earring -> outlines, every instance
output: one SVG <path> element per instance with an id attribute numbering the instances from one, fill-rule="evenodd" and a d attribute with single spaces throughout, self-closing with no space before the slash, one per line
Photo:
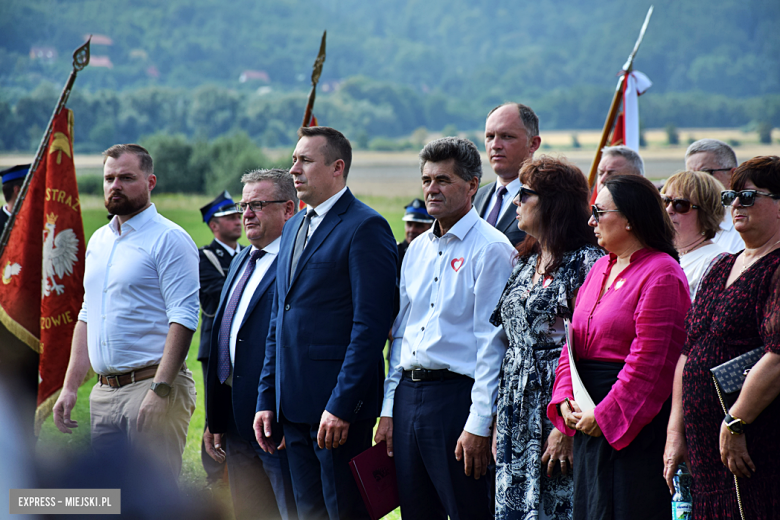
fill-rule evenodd
<path id="1" fill-rule="evenodd" d="M 626 225 L 626 230 L 629 231 L 632 229 L 630 224 Z"/>

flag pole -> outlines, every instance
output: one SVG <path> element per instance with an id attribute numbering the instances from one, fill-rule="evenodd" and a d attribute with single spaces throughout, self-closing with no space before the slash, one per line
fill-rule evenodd
<path id="1" fill-rule="evenodd" d="M 312 83 L 312 87 L 308 97 L 307 104 L 304 115 L 303 121 L 301 126 L 308 127 L 312 116 L 313 107 L 316 95 L 316 87 L 319 81 L 326 55 L 326 37 L 327 31 L 324 31 L 322 36 L 321 43 L 318 55 L 314 63 L 311 79 Z"/>
<path id="2" fill-rule="evenodd" d="M 91 35 L 88 40 L 73 52 L 73 68 L 56 104 L 36 153 L 35 159 L 21 187 L 10 216 L 0 237 L 0 258 L 5 249 L 18 213 L 26 196 L 33 175 L 43 159 L 53 126 L 54 119 L 61 111 L 67 102 L 78 72 L 82 70 L 89 64 Z"/>
<path id="3" fill-rule="evenodd" d="M 616 119 L 623 96 L 623 86 L 628 74 L 632 73 L 634 59 L 644 36 L 654 9 L 653 6 L 650 6 L 643 24 L 638 38 L 631 53 L 622 68 L 616 89 L 602 132 L 597 151 L 590 169 L 588 177 L 588 184 L 590 188 L 594 187 L 596 180 L 598 165 L 600 162 L 602 154 L 602 149 L 606 146 L 608 138 Z"/>

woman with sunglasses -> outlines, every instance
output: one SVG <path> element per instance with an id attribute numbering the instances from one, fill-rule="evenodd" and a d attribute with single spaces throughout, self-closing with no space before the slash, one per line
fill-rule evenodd
<path id="1" fill-rule="evenodd" d="M 668 426 L 664 474 L 671 490 L 673 473 L 682 460 L 689 462 L 693 478 L 693 519 L 739 519 L 741 508 L 745 519 L 780 519 L 780 400 L 776 399 L 780 389 L 780 207 L 780 156 L 754 157 L 740 165 L 732 176 L 732 190 L 723 192 L 722 202 L 729 205 L 735 227 L 745 242 L 745 251 L 719 259 L 704 277 L 686 323 L 688 336 L 675 372 L 672 414 Z M 763 348 L 763 356 L 748 372 L 736 402 L 730 406 L 724 401 L 728 413 L 724 413 L 710 369 L 757 348 Z M 734 477 L 738 477 L 741 507 L 738 500 Z"/>
<path id="2" fill-rule="evenodd" d="M 712 241 L 718 231 L 725 212 L 720 199 L 723 185 L 712 176 L 700 171 L 685 171 L 677 173 L 668 179 L 661 190 L 662 199 L 676 232 L 675 237 L 675 246 L 680 257 L 680 264 L 687 278 L 690 291 L 691 300 L 695 299 L 696 291 L 702 277 L 717 256 L 726 252 L 724 247 Z"/>
<path id="3" fill-rule="evenodd" d="M 576 369 L 595 407 L 591 409 L 575 400 L 568 348 L 563 349 L 557 371 L 553 396 L 547 410 L 548 417 L 559 430 L 574 437 L 574 519 L 667 519 L 671 509 L 671 498 L 659 474 L 663 468 L 662 460 L 675 365 L 685 338 L 684 317 L 690 306 L 688 287 L 674 244 L 674 229 L 655 186 L 643 176 L 630 175 L 610 178 L 599 192 L 589 220 L 599 244 L 610 253 L 596 262 L 578 293 L 571 329 Z"/>
<path id="4" fill-rule="evenodd" d="M 555 371 L 565 337 L 562 319 L 571 319 L 577 292 L 591 267 L 603 254 L 587 224 L 588 212 L 588 187 L 584 175 L 576 166 L 562 160 L 544 157 L 523 165 L 519 178 L 523 185 L 515 200 L 518 228 L 526 233 L 526 238 L 518 246 L 517 262 L 491 319 L 494 325 L 504 327 L 509 343 L 500 374 L 493 448 L 496 461 L 496 519 L 552 518 L 572 519 L 571 497 L 573 489 L 571 440 L 554 427 L 546 416 L 545 410 L 551 396 Z"/>

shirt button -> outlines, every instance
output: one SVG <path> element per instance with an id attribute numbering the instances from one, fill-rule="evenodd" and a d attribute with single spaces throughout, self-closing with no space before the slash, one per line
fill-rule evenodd
<path id="1" fill-rule="evenodd" d="M 437 282 L 438 282 L 438 277 L 435 277 L 434 281 Z"/>
<path id="2" fill-rule="evenodd" d="M 425 330 L 424 325 L 422 328 L 421 326 L 421 331 L 424 331 Z"/>
<path id="3" fill-rule="evenodd" d="M 435 304 L 431 303 L 431 307 L 434 307 L 434 305 Z"/>
<path id="4" fill-rule="evenodd" d="M 441 256 L 443 253 L 444 252 L 440 251 L 437 253 Z"/>
<path id="5" fill-rule="evenodd" d="M 286 304 L 285 307 L 285 311 L 289 311 L 291 307 L 290 304 Z"/>

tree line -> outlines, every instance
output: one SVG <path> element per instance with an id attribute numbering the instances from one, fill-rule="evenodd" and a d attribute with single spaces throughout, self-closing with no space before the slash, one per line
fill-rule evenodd
<path id="1" fill-rule="evenodd" d="M 95 92 L 79 89 L 77 84 L 67 105 L 75 111 L 75 148 L 80 153 L 97 153 L 118 142 L 136 142 L 155 134 L 174 135 L 193 142 L 208 142 L 217 138 L 241 133 L 256 145 L 268 148 L 287 147 L 294 144 L 306 102 L 306 93 L 301 91 L 263 94 L 237 91 L 214 85 L 206 85 L 193 89 L 150 87 L 124 91 L 102 90 Z M 441 93 L 421 93 L 407 86 L 355 77 L 344 81 L 336 92 L 318 94 L 314 112 L 320 123 L 341 129 L 359 149 L 392 149 L 390 140 L 409 135 L 419 129 L 479 132 L 489 109 L 505 100 L 517 100 L 532 106 L 539 116 L 541 130 L 599 128 L 603 123 L 613 91 L 606 88 L 555 89 L 537 96 L 495 99 L 489 104 L 460 100 Z M 780 126 L 780 93 L 745 98 L 731 98 L 724 95 L 699 92 L 675 93 L 655 93 L 651 90 L 640 98 L 640 115 L 644 128 L 681 127 L 713 127 Z M 58 97 L 58 87 L 45 83 L 14 101 L 0 100 L 0 150 L 34 151 Z"/>

